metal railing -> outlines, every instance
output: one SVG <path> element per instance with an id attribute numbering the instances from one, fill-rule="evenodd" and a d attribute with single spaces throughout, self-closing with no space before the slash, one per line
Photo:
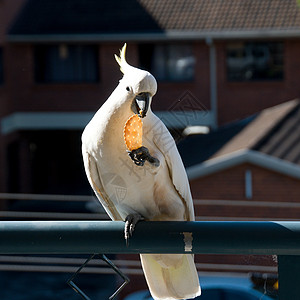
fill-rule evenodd
<path id="1" fill-rule="evenodd" d="M 7 208 L 11 207 L 12 203 L 18 202 L 19 203 L 24 202 L 22 209 L 18 208 L 5 209 L 0 211 L 0 218 L 8 220 L 59 220 L 108 220 L 109 218 L 95 196 L 81 195 L 69 195 L 47 194 L 34 194 L 12 193 L 0 193 L 0 201 L 7 201 Z M 79 202 L 83 203 L 87 209 L 81 212 L 77 212 L 71 211 L 67 212 L 57 211 L 56 204 L 79 203 Z M 45 203 L 51 203 L 51 208 L 55 211 L 45 211 Z M 40 211 L 35 210 L 40 206 Z M 31 202 L 31 206 L 27 204 Z M 33 206 L 35 206 L 33 211 Z"/>
<path id="2" fill-rule="evenodd" d="M 80 254 L 103 253 L 107 254 L 128 253 L 184 253 L 213 254 L 278 255 L 279 289 L 280 300 L 299 299 L 300 291 L 300 222 L 139 222 L 133 235 L 127 247 L 123 236 L 124 222 L 100 221 L 1 221 L 0 226 L 0 254 Z"/>

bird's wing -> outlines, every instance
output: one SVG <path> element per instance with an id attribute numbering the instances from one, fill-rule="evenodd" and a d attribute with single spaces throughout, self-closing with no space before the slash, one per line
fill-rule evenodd
<path id="1" fill-rule="evenodd" d="M 98 170 L 97 164 L 95 158 L 86 151 L 85 152 L 84 147 L 82 152 L 85 169 L 89 182 L 93 189 L 97 197 L 112 220 L 122 220 L 122 219 L 115 206 L 109 198 L 105 191 L 100 174 Z"/>
<path id="2" fill-rule="evenodd" d="M 193 202 L 189 184 L 186 172 L 181 158 L 174 140 L 170 133 L 164 124 L 157 116 L 153 115 L 152 128 L 149 130 L 152 130 L 153 140 L 155 144 L 162 154 L 164 155 L 174 187 L 182 200 L 186 209 L 186 215 L 188 221 L 193 221 L 195 218 L 194 213 Z"/>

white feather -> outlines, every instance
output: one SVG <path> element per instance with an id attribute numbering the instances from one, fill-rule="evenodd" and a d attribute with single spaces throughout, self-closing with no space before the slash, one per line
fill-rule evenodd
<path id="1" fill-rule="evenodd" d="M 149 110 L 143 121 L 143 146 L 147 147 L 151 155 L 160 161 L 160 167 L 151 166 L 147 161 L 143 167 L 135 165 L 127 153 L 123 137 L 123 128 L 127 119 L 133 114 L 131 108 L 135 95 L 142 92 L 149 92 L 152 96 L 156 93 L 157 85 L 155 79 L 150 73 L 130 66 L 126 61 L 124 47 L 118 61 L 124 73 L 124 77 L 108 99 L 95 115 L 85 129 L 82 136 L 82 151 L 85 169 L 89 181 L 95 193 L 112 220 L 124 220 L 130 213 L 137 213 L 143 216 L 145 220 L 162 221 L 176 220 L 181 221 L 186 220 L 190 221 L 194 220 L 194 212 L 191 194 L 186 172 L 174 141 L 164 124 Z M 161 255 L 148 255 L 141 255 L 142 265 L 150 291 L 154 298 L 158 300 L 166 300 L 191 298 L 201 294 L 198 277 L 192 255 L 188 254 L 172 255 L 167 254 Z M 123 188 L 122 197 L 117 195 L 116 187 Z M 111 184 L 113 179 L 117 184 Z"/>

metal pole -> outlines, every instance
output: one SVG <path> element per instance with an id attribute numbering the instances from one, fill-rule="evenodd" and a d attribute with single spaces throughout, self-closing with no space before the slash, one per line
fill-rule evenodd
<path id="1" fill-rule="evenodd" d="M 123 234 L 124 222 L 104 221 L 1 221 L 0 226 L 0 254 L 50 254 L 125 253 L 192 253 L 211 254 L 280 255 L 300 255 L 300 222 L 144 222 L 139 222 L 127 248 Z"/>
<path id="2" fill-rule="evenodd" d="M 217 87 L 217 65 L 216 50 L 213 39 L 208 37 L 207 39 L 206 37 L 206 43 L 209 47 L 209 57 L 210 67 L 209 65 L 210 73 L 210 98 L 211 110 L 213 114 L 213 118 L 214 124 L 213 122 L 213 127 L 215 130 L 218 126 L 218 108 Z"/>
<path id="3" fill-rule="evenodd" d="M 279 300 L 298 299 L 300 294 L 300 222 L 139 222 L 127 248 L 123 232 L 124 222 L 102 221 L 0 221 L 0 254 L 75 254 L 108 253 L 191 253 L 214 254 L 248 254 L 279 255 Z"/>
<path id="4" fill-rule="evenodd" d="M 300 285 L 299 287 L 300 279 L 300 256 L 292 256 L 282 255 L 278 257 L 278 263 L 279 285 L 279 300 L 290 300 L 295 299 L 295 300 L 300 298 Z"/>

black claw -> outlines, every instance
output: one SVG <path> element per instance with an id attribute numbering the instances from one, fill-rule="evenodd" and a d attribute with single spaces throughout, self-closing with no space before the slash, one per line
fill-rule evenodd
<path id="1" fill-rule="evenodd" d="M 158 167 L 160 163 L 159 160 L 151 156 L 148 149 L 145 147 L 143 146 L 139 148 L 131 151 L 128 151 L 128 153 L 130 157 L 134 162 L 136 165 L 140 166 L 144 166 L 146 160 L 150 163 L 157 167 Z"/>
<path id="2" fill-rule="evenodd" d="M 130 214 L 126 217 L 125 222 L 124 233 L 126 244 L 127 247 L 129 244 L 129 238 L 132 237 L 136 224 L 140 221 L 144 219 L 140 214 L 136 213 L 132 214 Z"/>

